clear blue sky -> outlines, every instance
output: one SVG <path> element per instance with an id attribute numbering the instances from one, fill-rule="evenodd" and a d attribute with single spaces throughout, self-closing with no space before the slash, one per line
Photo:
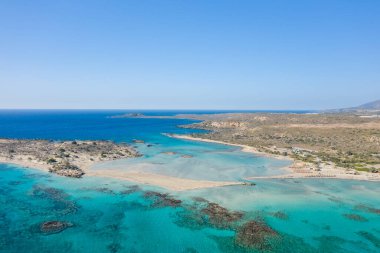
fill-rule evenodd
<path id="1" fill-rule="evenodd" d="M 227 1 L 217 0 L 164 0 L 98 1 L 92 0 L 34 1 L 2 0 L 0 6 L 0 108 L 81 108 L 220 109 L 319 109 L 351 106 L 380 98 L 380 0 L 301 0 L 297 1 L 269 0 Z"/>

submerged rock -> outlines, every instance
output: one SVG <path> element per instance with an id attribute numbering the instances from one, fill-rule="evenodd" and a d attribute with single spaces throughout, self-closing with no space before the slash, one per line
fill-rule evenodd
<path id="1" fill-rule="evenodd" d="M 192 199 L 196 202 L 201 202 L 208 203 L 209 201 L 204 198 L 200 197 L 193 197 Z"/>
<path id="2" fill-rule="evenodd" d="M 25 183 L 22 181 L 11 181 L 7 184 L 13 186 L 19 185 Z"/>
<path id="3" fill-rule="evenodd" d="M 380 248 L 380 238 L 377 237 L 371 233 L 366 231 L 359 231 L 357 234 L 369 241 L 377 248 Z"/>
<path id="4" fill-rule="evenodd" d="M 165 151 L 167 152 L 162 152 L 162 154 L 173 155 L 177 154 L 177 152 L 169 151 Z"/>
<path id="5" fill-rule="evenodd" d="M 59 233 L 68 228 L 73 226 L 73 224 L 69 222 L 57 221 L 48 221 L 46 222 L 45 222 L 40 225 L 40 231 L 43 233 L 48 234 L 52 234 Z"/>
<path id="6" fill-rule="evenodd" d="M 120 194 L 127 195 L 140 191 L 141 191 L 141 188 L 137 185 L 131 185 L 133 186 L 129 186 L 128 185 L 127 190 L 124 190 L 120 192 Z"/>
<path id="7" fill-rule="evenodd" d="M 279 219 L 284 220 L 288 220 L 289 218 L 287 214 L 283 212 L 279 211 L 275 212 L 270 214 L 272 215 L 272 216 Z"/>
<path id="8" fill-rule="evenodd" d="M 107 248 L 110 253 L 115 253 L 119 252 L 122 248 L 120 244 L 118 243 L 112 243 L 108 245 Z"/>
<path id="9" fill-rule="evenodd" d="M 104 187 L 97 187 L 99 188 L 94 188 L 95 191 L 103 193 L 115 195 L 115 192 L 112 190 L 108 188 Z"/>
<path id="10" fill-rule="evenodd" d="M 356 208 L 358 210 L 364 211 L 370 213 L 372 213 L 380 215 L 380 209 L 376 208 L 375 208 L 361 204 L 362 205 L 357 205 Z"/>
<path id="11" fill-rule="evenodd" d="M 332 230 L 331 229 L 331 226 L 329 225 L 325 225 L 321 228 L 328 231 Z"/>
<path id="12" fill-rule="evenodd" d="M 328 200 L 335 203 L 342 204 L 345 202 L 340 198 L 333 196 L 331 197 L 329 197 Z"/>
<path id="13" fill-rule="evenodd" d="M 144 197 L 150 199 L 154 200 L 153 201 L 152 207 L 178 207 L 181 205 L 182 201 L 178 199 L 176 199 L 170 196 L 169 194 L 156 192 L 152 191 L 148 191 L 144 193 Z"/>
<path id="14" fill-rule="evenodd" d="M 214 226 L 225 228 L 230 226 L 229 222 L 230 223 L 235 222 L 239 220 L 245 215 L 241 212 L 235 211 L 230 211 L 227 209 L 215 203 L 209 202 L 205 208 L 201 210 L 202 213 L 207 215 L 211 224 L 216 225 Z"/>
<path id="15" fill-rule="evenodd" d="M 194 156 L 190 155 L 183 155 L 180 157 L 185 158 L 192 158 Z"/>
<path id="16" fill-rule="evenodd" d="M 58 212 L 61 214 L 65 215 L 71 213 L 75 213 L 78 209 L 79 208 L 74 201 L 73 201 L 69 199 L 69 195 L 67 194 L 63 191 L 59 189 L 48 187 L 41 185 L 35 185 L 32 190 L 30 194 L 31 194 L 31 196 L 35 197 L 49 201 L 49 203 L 52 207 L 52 211 Z"/>
<path id="17" fill-rule="evenodd" d="M 175 223 L 177 226 L 184 227 L 195 230 L 203 229 L 209 225 L 207 218 L 203 214 L 198 211 L 200 210 L 194 210 L 190 208 L 185 208 L 177 213 Z"/>
<path id="18" fill-rule="evenodd" d="M 269 244 L 268 239 L 269 239 L 278 235 L 278 233 L 262 221 L 257 221 L 253 220 L 246 223 L 238 229 L 236 236 L 236 243 L 241 246 L 249 248 L 254 248 L 262 250 L 268 248 Z"/>
<path id="19" fill-rule="evenodd" d="M 211 202 L 201 197 L 193 197 L 192 200 L 195 201 L 191 204 L 186 204 L 186 203 L 182 205 L 183 209 L 177 213 L 177 217 L 176 224 L 180 226 L 198 230 L 199 229 L 210 227 L 221 229 L 230 229 L 235 230 L 241 221 L 244 216 L 244 212 L 236 211 L 231 211 L 223 207 L 216 203 Z"/>
<path id="20" fill-rule="evenodd" d="M 47 187 L 43 185 L 34 185 L 32 190 L 31 193 L 32 196 L 36 196 L 38 197 L 51 199 L 55 200 L 59 200 L 67 198 L 68 196 L 65 192 L 59 189 L 51 187 Z"/>
<path id="21" fill-rule="evenodd" d="M 116 193 L 112 190 L 106 187 L 85 187 L 81 188 L 81 190 L 86 191 L 94 191 L 102 193 L 115 195 Z"/>
<path id="22" fill-rule="evenodd" d="M 163 193 L 151 191 L 146 191 L 143 196 L 146 198 L 156 197 L 163 198 L 169 195 L 167 193 Z"/>
<path id="23" fill-rule="evenodd" d="M 145 143 L 143 140 L 135 139 L 131 141 L 134 143 Z"/>
<path id="24" fill-rule="evenodd" d="M 367 222 L 368 220 L 364 217 L 357 214 L 344 214 L 344 218 L 345 217 L 348 219 L 361 222 Z"/>

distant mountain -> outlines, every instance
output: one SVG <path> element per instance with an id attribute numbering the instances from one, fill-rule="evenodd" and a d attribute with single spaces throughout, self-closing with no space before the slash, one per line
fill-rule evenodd
<path id="1" fill-rule="evenodd" d="M 380 112 L 380 100 L 376 100 L 376 101 L 371 102 L 360 105 L 356 107 L 347 108 L 337 109 L 328 110 L 327 112 L 361 112 L 359 113 L 368 112 Z"/>
<path id="2" fill-rule="evenodd" d="M 376 100 L 377 101 L 370 102 L 350 109 L 365 110 L 380 110 L 380 100 Z"/>

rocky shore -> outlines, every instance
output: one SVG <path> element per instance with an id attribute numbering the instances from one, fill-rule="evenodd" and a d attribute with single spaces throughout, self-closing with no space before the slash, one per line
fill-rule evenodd
<path id="1" fill-rule="evenodd" d="M 19 164 L 23 166 L 39 168 L 62 176 L 80 178 L 85 174 L 87 169 L 96 162 L 107 161 L 140 156 L 137 151 L 125 144 L 118 144 L 108 141 L 68 141 L 56 142 L 45 140 L 29 140 L 7 139 L 0 139 L 0 162 Z"/>

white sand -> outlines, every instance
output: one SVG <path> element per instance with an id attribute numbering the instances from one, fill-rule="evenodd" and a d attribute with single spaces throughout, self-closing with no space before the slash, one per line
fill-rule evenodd
<path id="1" fill-rule="evenodd" d="M 131 172 L 125 172 L 114 170 L 97 170 L 95 171 L 89 171 L 87 175 L 92 176 L 96 176 L 114 178 L 118 179 L 131 181 L 142 184 L 154 185 L 175 191 L 193 190 L 194 189 L 207 188 L 224 186 L 237 185 L 242 185 L 242 182 L 232 182 L 214 181 L 196 180 L 190 179 L 180 178 L 157 174 L 142 172 L 135 171 Z"/>

